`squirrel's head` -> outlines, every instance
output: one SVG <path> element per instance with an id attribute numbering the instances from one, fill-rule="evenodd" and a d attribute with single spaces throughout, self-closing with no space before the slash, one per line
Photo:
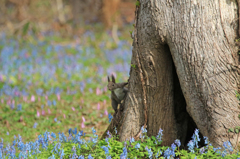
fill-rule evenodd
<path id="1" fill-rule="evenodd" d="M 117 88 L 116 81 L 115 83 L 115 78 L 112 74 L 112 81 L 110 81 L 109 75 L 108 78 L 108 86 L 107 86 L 110 91 L 112 91 Z"/>

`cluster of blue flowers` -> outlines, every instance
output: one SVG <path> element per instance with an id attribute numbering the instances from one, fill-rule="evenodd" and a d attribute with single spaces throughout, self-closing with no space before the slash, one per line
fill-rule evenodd
<path id="1" fill-rule="evenodd" d="M 81 145 L 87 147 L 87 143 L 92 142 L 94 147 L 98 140 L 98 136 L 96 134 L 96 130 L 92 127 L 92 132 L 94 137 L 87 141 L 81 138 L 85 135 L 82 130 L 78 132 L 76 128 L 74 129 L 69 129 L 69 135 L 68 137 L 61 133 L 58 134 L 58 140 L 55 133 L 46 132 L 42 135 L 39 135 L 37 140 L 34 142 L 28 142 L 24 144 L 20 135 L 17 137 L 14 136 L 14 140 L 11 145 L 8 145 L 4 147 L 3 142 L 3 138 L 0 144 L 0 158 L 13 158 L 11 159 L 18 158 L 27 158 L 39 154 L 43 151 L 47 150 L 49 147 L 49 145 L 53 145 L 53 149 L 51 150 L 52 156 L 49 157 L 49 159 L 55 159 L 58 155 L 60 159 L 64 158 L 65 156 L 64 150 L 61 144 L 67 142 L 78 144 L 72 147 L 72 154 L 69 155 L 69 158 L 73 159 L 77 158 L 84 159 L 84 154 L 77 156 L 77 149 L 81 149 Z M 177 156 L 175 153 L 177 149 L 179 150 L 181 143 L 178 138 L 174 143 L 163 152 L 159 150 L 155 155 L 155 159 L 162 155 L 167 159 L 171 159 Z M 199 131 L 197 128 L 188 144 L 188 150 L 193 153 L 194 153 L 195 148 L 198 148 L 198 143 L 200 140 L 199 135 Z M 214 151 L 224 157 L 229 153 L 233 152 L 233 148 L 230 142 L 224 142 L 223 146 L 224 150 L 220 151 L 221 148 L 213 148 Z M 111 159 L 111 155 L 109 153 L 109 149 L 111 149 L 109 142 L 109 139 L 112 137 L 108 131 L 108 136 L 105 140 L 107 144 L 106 146 L 101 146 L 105 153 L 107 159 Z M 199 149 L 200 154 L 207 153 L 208 149 L 211 145 L 209 142 L 207 137 L 204 137 L 204 139 L 206 146 Z M 120 155 L 120 159 L 128 159 L 128 149 L 127 149 L 129 145 L 125 142 L 122 153 Z M 145 149 L 148 153 L 148 158 L 151 159 L 153 158 L 153 153 L 152 149 L 147 147 L 146 145 Z M 134 148 L 138 150 L 141 146 L 141 144 L 137 143 Z M 130 145 L 135 142 L 134 138 L 129 138 Z M 142 132 L 146 133 L 148 131 L 142 127 Z M 87 157 L 89 159 L 93 159 L 90 153 Z M 162 136 L 162 129 L 158 135 L 158 137 L 160 133 Z"/>
<path id="2" fill-rule="evenodd" d="M 22 110 L 22 103 L 15 103 L 7 100 L 21 97 L 27 100 L 32 96 L 32 92 L 29 92 L 29 88 L 34 85 L 36 93 L 39 96 L 59 95 L 64 91 L 60 84 L 50 88 L 46 87 L 48 90 L 43 90 L 43 88 L 39 88 L 38 83 L 48 84 L 53 81 L 57 83 L 58 78 L 67 78 L 71 83 L 73 90 L 68 89 L 66 94 L 75 94 L 78 92 L 82 92 L 86 91 L 86 85 L 92 83 L 93 78 L 89 77 L 81 81 L 77 81 L 76 79 L 83 79 L 83 72 L 88 72 L 93 66 L 92 64 L 88 65 L 83 64 L 85 61 L 91 58 L 95 58 L 95 54 L 92 52 L 99 52 L 93 47 L 88 46 L 84 47 L 78 43 L 74 46 L 53 44 L 36 40 L 37 44 L 28 43 L 20 44 L 19 40 L 11 39 L 6 38 L 4 35 L 0 36 L 0 44 L 1 48 L 0 55 L 0 82 L 4 82 L 4 85 L 0 89 L 0 95 L 4 101 L 11 109 L 15 109 L 18 111 Z M 109 66 L 105 69 L 102 62 L 98 62 L 96 63 L 98 78 L 97 80 L 102 80 L 102 77 L 113 73 L 114 72 L 119 72 L 127 75 L 130 70 L 129 64 L 131 56 L 131 45 L 126 41 L 120 41 L 117 48 L 113 49 L 106 49 L 104 41 L 100 45 L 102 56 L 107 58 Z M 56 106 L 56 100 L 51 101 L 46 99 L 48 106 Z M 94 37 L 94 33 L 90 32 L 83 35 L 83 39 L 85 38 Z M 76 54 L 72 54 L 66 53 L 71 49 L 76 51 Z M 17 81 L 22 81 L 22 86 L 15 85 Z M 33 79 L 37 75 L 37 82 Z M 56 74 L 60 75 L 62 77 L 56 77 Z M 71 78 L 76 76 L 79 78 Z M 103 88 L 100 89 L 103 93 Z M 33 101 L 38 100 L 33 98 Z"/>

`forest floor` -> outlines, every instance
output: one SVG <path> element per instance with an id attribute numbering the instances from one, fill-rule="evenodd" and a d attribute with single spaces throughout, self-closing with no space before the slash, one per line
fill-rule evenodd
<path id="1" fill-rule="evenodd" d="M 115 43 L 111 35 L 111 31 L 105 31 L 101 28 L 91 28 L 79 37 L 69 38 L 63 38 L 53 33 L 44 33 L 36 35 L 29 33 L 23 36 L 9 36 L 2 34 L 0 36 L 0 107 L 0 139 L 2 138 L 5 143 L 12 142 L 15 136 L 21 135 L 23 142 L 27 142 L 35 140 L 39 134 L 43 134 L 45 131 L 57 133 L 61 132 L 67 133 L 70 128 L 84 131 L 89 138 L 92 126 L 97 130 L 97 134 L 100 135 L 104 132 L 108 125 L 108 113 L 114 114 L 110 102 L 110 93 L 107 89 L 107 76 L 113 74 L 116 76 L 117 82 L 127 81 L 129 75 L 132 44 L 132 40 L 128 31 L 133 28 L 129 26 L 129 30 L 127 29 L 118 32 L 119 44 Z"/>

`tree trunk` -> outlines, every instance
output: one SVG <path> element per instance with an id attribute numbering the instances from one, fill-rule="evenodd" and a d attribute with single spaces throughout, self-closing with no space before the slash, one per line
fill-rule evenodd
<path id="1" fill-rule="evenodd" d="M 239 76 L 237 72 L 238 60 L 237 54 L 238 50 L 235 41 L 238 37 L 238 5 L 236 0 L 203 0 L 199 1 L 195 0 L 140 0 L 140 4 L 136 9 L 136 15 L 133 46 L 133 50 L 129 83 L 129 92 L 125 101 L 122 121 L 120 131 L 120 140 L 125 140 L 138 134 L 141 127 L 147 122 L 147 130 L 149 136 L 156 135 L 161 127 L 163 130 L 163 145 L 170 145 L 176 138 L 181 139 L 182 143 L 187 143 L 192 135 L 195 128 L 198 128 L 203 136 L 207 136 L 214 146 L 222 146 L 223 142 L 229 140 L 234 146 L 239 141 L 236 134 L 232 133 L 228 133 L 228 129 L 236 126 L 240 126 L 238 102 L 235 91 L 238 91 L 238 86 Z M 147 111 L 147 120 L 144 114 L 145 110 Z"/>

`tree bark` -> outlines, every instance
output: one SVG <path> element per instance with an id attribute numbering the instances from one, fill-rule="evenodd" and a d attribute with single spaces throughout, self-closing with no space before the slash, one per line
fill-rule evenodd
<path id="1" fill-rule="evenodd" d="M 147 112 L 147 125 L 148 135 L 152 135 L 156 136 L 161 127 L 163 130 L 163 145 L 170 145 L 175 139 L 179 138 L 184 143 L 188 142 L 189 136 L 189 131 L 193 131 L 197 127 L 204 137 L 206 135 L 214 146 L 222 146 L 223 142 L 229 140 L 235 146 L 239 141 L 236 134 L 232 133 L 228 133 L 228 129 L 236 126 L 240 126 L 238 102 L 235 91 L 238 91 L 238 86 L 239 76 L 234 66 L 238 66 L 238 48 L 234 42 L 238 37 L 238 5 L 236 0 L 203 0 L 199 1 L 195 0 L 140 0 L 140 4 L 136 9 L 136 15 L 133 46 L 133 50 L 129 83 L 129 92 L 125 101 L 122 124 L 122 128 L 120 128 L 120 140 L 125 140 L 138 134 L 140 129 L 146 122 L 145 109 Z"/>

